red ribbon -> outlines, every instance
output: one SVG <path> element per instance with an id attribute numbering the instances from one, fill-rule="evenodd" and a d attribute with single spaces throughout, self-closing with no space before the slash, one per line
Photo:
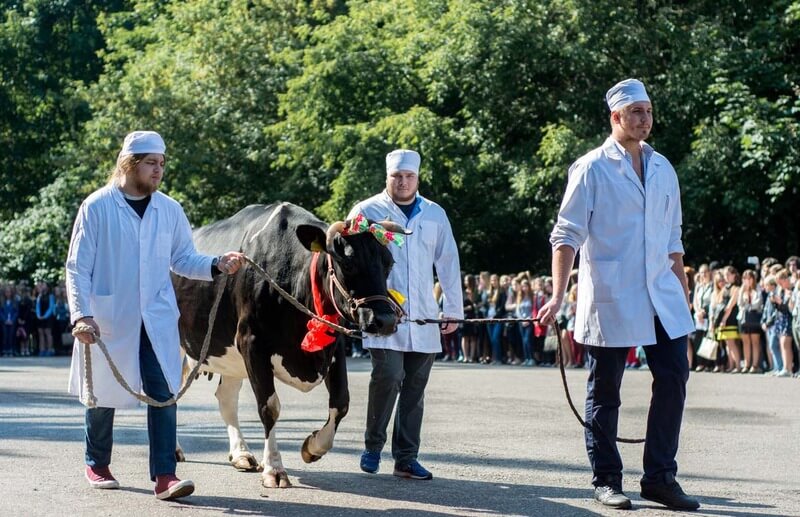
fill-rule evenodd
<path id="1" fill-rule="evenodd" d="M 334 331 L 329 326 L 322 322 L 312 318 L 307 323 L 308 332 L 305 336 L 301 345 L 301 349 L 307 352 L 316 352 L 321 350 L 335 342 L 336 338 Z M 319 256 L 319 252 L 314 252 L 312 256 L 310 271 L 312 295 L 316 314 L 326 321 L 333 323 L 339 323 L 339 316 L 335 314 L 324 314 L 323 309 L 322 292 L 318 284 L 316 276 L 317 264 Z"/>

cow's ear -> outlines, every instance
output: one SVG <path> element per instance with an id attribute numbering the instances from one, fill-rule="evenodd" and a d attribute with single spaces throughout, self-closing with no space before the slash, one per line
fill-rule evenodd
<path id="1" fill-rule="evenodd" d="M 313 252 L 320 252 L 325 251 L 326 245 L 326 232 L 321 228 L 314 225 L 301 224 L 297 226 L 296 234 L 298 239 L 305 248 Z"/>

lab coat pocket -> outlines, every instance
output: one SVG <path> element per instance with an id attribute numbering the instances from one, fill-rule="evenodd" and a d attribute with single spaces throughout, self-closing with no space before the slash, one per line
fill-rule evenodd
<path id="1" fill-rule="evenodd" d="M 597 303 L 612 302 L 616 297 L 615 293 L 620 289 L 620 280 L 619 276 L 620 262 L 616 261 L 595 260 L 590 263 L 591 277 L 593 289 L 593 300 Z"/>

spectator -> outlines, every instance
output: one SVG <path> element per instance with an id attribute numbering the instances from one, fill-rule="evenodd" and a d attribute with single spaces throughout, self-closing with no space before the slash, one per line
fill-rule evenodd
<path id="1" fill-rule="evenodd" d="M 2 299 L 0 297 L 0 321 L 2 321 L 2 357 L 13 357 L 14 353 L 18 315 L 18 306 L 12 288 L 6 285 L 3 289 Z"/>
<path id="2" fill-rule="evenodd" d="M 506 329 L 508 344 L 508 363 L 514 365 L 522 364 L 522 359 L 523 355 L 520 329 L 520 325 L 516 323 L 510 322 L 506 324 Z M 520 290 L 521 277 L 510 278 L 508 286 L 506 301 L 506 308 L 507 314 L 516 316 L 517 300 Z"/>
<path id="3" fill-rule="evenodd" d="M 746 270 L 742 275 L 742 286 L 739 293 L 738 304 L 738 317 L 740 336 L 742 341 L 744 357 L 744 365 L 741 373 L 762 373 L 761 362 L 761 344 L 760 340 L 761 320 L 763 309 L 762 299 L 758 290 L 756 275 L 754 270 Z"/>
<path id="4" fill-rule="evenodd" d="M 712 273 L 710 268 L 707 264 L 702 264 L 699 269 L 692 298 L 692 304 L 694 311 L 695 332 L 690 344 L 693 348 L 695 352 L 700 347 L 703 337 L 706 336 L 710 329 L 709 320 L 711 316 L 711 303 L 714 286 L 712 280 Z M 701 372 L 707 369 L 710 370 L 714 368 L 714 362 L 704 358 L 700 357 L 695 354 L 689 354 L 695 358 L 695 371 Z"/>
<path id="5" fill-rule="evenodd" d="M 775 375 L 784 370 L 784 365 L 781 352 L 779 335 L 776 330 L 775 325 L 777 313 L 773 298 L 778 288 L 777 279 L 772 275 L 768 275 L 764 281 L 764 290 L 767 296 L 765 301 L 762 316 L 762 328 L 765 332 L 769 353 L 771 360 L 771 367 L 770 374 Z"/>
<path id="6" fill-rule="evenodd" d="M 34 303 L 30 295 L 30 290 L 28 286 L 24 284 L 20 286 L 18 304 L 18 311 L 17 330 L 16 334 L 19 352 L 23 356 L 31 356 L 31 342 L 34 338 L 34 321 L 35 317 L 34 310 Z"/>
<path id="7" fill-rule="evenodd" d="M 788 269 L 783 269 L 777 273 L 776 277 L 778 288 L 771 294 L 770 299 L 776 310 L 775 317 L 775 331 L 779 340 L 783 368 L 775 375 L 779 377 L 791 377 L 793 365 L 792 334 L 792 316 L 789 307 L 789 303 L 792 293 L 792 289 L 790 281 L 790 274 Z"/>
<path id="8" fill-rule="evenodd" d="M 738 271 L 732 266 L 727 266 L 723 269 L 724 287 L 718 291 L 715 303 L 723 305 L 719 320 L 715 322 L 715 336 L 717 340 L 724 343 L 727 356 L 727 365 L 725 369 L 726 373 L 740 373 L 741 357 L 738 345 L 739 334 L 738 327 L 738 306 L 739 280 Z"/>
<path id="9" fill-rule="evenodd" d="M 463 303 L 464 319 L 473 319 L 477 317 L 479 301 L 475 277 L 470 274 L 464 275 L 463 284 L 464 289 L 463 294 Z M 463 362 L 472 363 L 477 361 L 477 326 L 473 323 L 465 323 L 461 324 Z"/>
<path id="10" fill-rule="evenodd" d="M 531 291 L 531 285 L 528 279 L 523 279 L 520 283 L 520 289 L 517 295 L 515 306 L 515 314 L 516 318 L 525 319 L 533 318 L 533 297 Z M 521 337 L 524 359 L 523 366 L 534 366 L 533 345 L 533 326 L 531 322 L 527 321 L 519 322 L 519 332 Z"/>
<path id="11" fill-rule="evenodd" d="M 492 274 L 489 281 L 488 300 L 487 317 L 491 319 L 501 319 L 506 317 L 506 290 L 500 286 L 500 279 L 497 274 Z M 504 323 L 490 323 L 488 326 L 488 331 L 492 352 L 492 359 L 491 364 L 501 364 L 503 360 L 502 336 L 504 327 Z"/>
<path id="12" fill-rule="evenodd" d="M 51 356 L 55 355 L 53 335 L 53 331 L 55 320 L 55 297 L 51 291 L 48 283 L 43 281 L 38 283 L 38 294 L 36 298 L 36 310 L 37 326 L 39 341 L 39 356 Z"/>

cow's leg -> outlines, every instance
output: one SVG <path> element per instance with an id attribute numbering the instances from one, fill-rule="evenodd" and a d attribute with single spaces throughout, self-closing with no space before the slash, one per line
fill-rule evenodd
<path id="1" fill-rule="evenodd" d="M 251 452 L 241 432 L 238 415 L 239 394 L 243 379 L 226 376 L 221 376 L 219 384 L 215 394 L 218 400 L 220 413 L 227 429 L 229 440 L 229 451 L 228 460 L 238 471 L 258 471 L 260 467 L 255 457 Z"/>
<path id="2" fill-rule="evenodd" d="M 275 388 L 275 383 L 266 342 L 259 342 L 257 336 L 252 335 L 246 317 L 240 319 L 237 331 L 237 338 L 247 371 L 250 382 L 256 399 L 259 415 L 265 430 L 265 452 L 263 463 L 262 484 L 268 488 L 289 488 L 291 484 L 282 462 L 275 437 L 274 428 L 280 414 L 280 403 Z"/>
<path id="3" fill-rule="evenodd" d="M 265 441 L 264 460 L 264 471 L 262 475 L 262 484 L 268 488 L 287 488 L 291 487 L 290 481 L 283 465 L 281 455 L 278 449 L 276 435 L 274 425 L 268 435 Z M 270 404 L 277 406 L 277 413 L 279 413 L 280 405 L 277 394 L 273 394 L 270 398 Z"/>
<path id="4" fill-rule="evenodd" d="M 346 415 L 349 409 L 349 396 L 344 341 L 341 337 L 337 341 L 337 348 L 325 382 L 329 393 L 329 409 L 328 419 L 323 427 L 309 435 L 304 442 L 301 451 L 302 458 L 307 464 L 318 460 L 332 448 L 335 434 L 340 422 Z"/>

